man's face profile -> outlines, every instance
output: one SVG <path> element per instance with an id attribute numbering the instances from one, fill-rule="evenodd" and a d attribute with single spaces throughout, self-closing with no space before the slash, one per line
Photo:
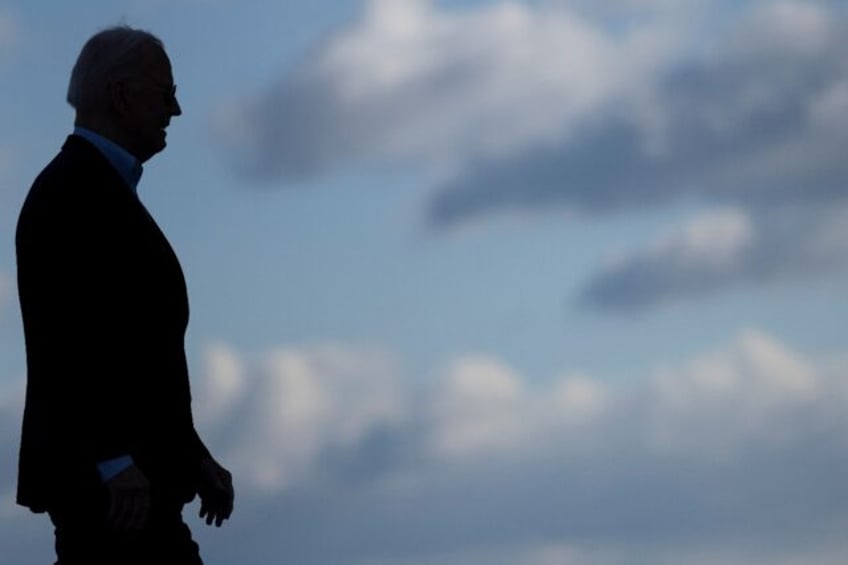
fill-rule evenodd
<path id="1" fill-rule="evenodd" d="M 122 81 L 121 96 L 118 102 L 121 119 L 127 138 L 128 150 L 143 162 L 164 149 L 166 145 L 166 129 L 172 117 L 179 116 L 182 112 L 176 97 L 176 88 L 173 80 L 170 62 L 163 50 L 156 46 L 151 46 L 136 72 Z"/>

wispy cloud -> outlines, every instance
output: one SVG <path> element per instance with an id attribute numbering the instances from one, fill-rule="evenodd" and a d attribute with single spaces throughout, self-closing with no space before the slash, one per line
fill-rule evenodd
<path id="1" fill-rule="evenodd" d="M 646 246 L 617 255 L 587 282 L 578 298 L 582 304 L 607 309 L 639 309 L 662 303 L 711 294 L 730 287 L 767 283 L 780 280 L 803 281 L 846 269 L 848 263 L 848 204 L 839 201 L 826 208 L 818 205 L 777 207 L 752 215 L 742 208 L 730 208 L 703 213 Z"/>

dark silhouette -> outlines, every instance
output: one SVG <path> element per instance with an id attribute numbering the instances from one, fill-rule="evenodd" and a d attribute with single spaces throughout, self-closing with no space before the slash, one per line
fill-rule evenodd
<path id="1" fill-rule="evenodd" d="M 85 44 L 72 73 L 67 100 L 76 110 L 75 131 L 35 181 L 21 210 L 16 236 L 19 294 L 26 340 L 27 386 L 19 464 L 18 503 L 38 513 L 47 512 L 55 526 L 58 564 L 201 564 L 198 548 L 182 518 L 183 505 L 199 493 L 202 517 L 218 526 L 229 517 L 234 503 L 231 475 L 212 458 L 193 427 L 184 339 L 189 313 L 184 277 L 173 250 L 135 193 L 143 162 L 165 148 L 165 127 L 181 113 L 168 59 L 161 42 L 150 33 L 121 26 L 97 33 Z"/>

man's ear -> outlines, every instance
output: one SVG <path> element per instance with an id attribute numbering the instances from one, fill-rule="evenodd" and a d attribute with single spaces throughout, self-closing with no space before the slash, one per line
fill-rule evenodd
<path id="1" fill-rule="evenodd" d="M 130 110 L 130 106 L 126 81 L 122 79 L 116 79 L 111 81 L 107 85 L 107 98 L 113 110 L 117 115 L 122 117 L 127 115 Z"/>

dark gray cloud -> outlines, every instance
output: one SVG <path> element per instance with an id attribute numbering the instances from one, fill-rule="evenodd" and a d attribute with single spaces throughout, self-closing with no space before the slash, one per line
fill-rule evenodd
<path id="1" fill-rule="evenodd" d="M 430 212 L 437 225 L 449 225 L 494 211 L 560 206 L 592 213 L 668 204 L 687 196 L 713 202 L 768 206 L 776 202 L 824 200 L 845 195 L 848 167 L 841 148 L 848 137 L 848 122 L 845 118 L 848 50 L 842 40 L 845 21 L 821 23 L 821 29 L 783 30 L 784 40 L 771 37 L 779 32 L 765 27 L 771 23 L 766 13 L 744 30 L 752 45 L 729 48 L 699 60 L 680 63 L 659 78 L 649 101 L 640 100 L 618 112 L 611 111 L 554 147 L 529 147 L 519 154 L 473 163 L 441 190 Z M 801 32 L 822 34 L 806 41 Z"/>
<path id="2" fill-rule="evenodd" d="M 584 305 L 610 309 L 640 309 L 666 302 L 706 295 L 734 286 L 757 285 L 779 281 L 801 281 L 844 270 L 848 265 L 848 202 L 832 200 L 829 206 L 774 206 L 751 216 L 742 209 L 728 209 L 705 213 L 647 246 L 624 253 L 587 281 L 577 299 Z"/>
<path id="3" fill-rule="evenodd" d="M 450 226 L 490 214 L 558 207 L 586 214 L 631 211 L 672 204 L 684 200 L 710 206 L 733 206 L 748 219 L 751 240 L 738 248 L 732 258 L 716 262 L 707 240 L 692 248 L 685 229 L 629 253 L 589 279 L 577 299 L 583 304 L 610 310 L 643 308 L 669 301 L 698 297 L 736 286 L 818 277 L 845 268 L 848 252 L 841 240 L 848 185 L 848 165 L 844 150 L 848 137 L 848 55 L 843 38 L 847 29 L 844 11 L 817 3 L 764 2 L 724 37 L 725 45 L 699 59 L 682 62 L 661 75 L 649 100 L 607 114 L 558 146 L 530 148 L 512 157 L 475 162 L 446 185 L 431 205 L 430 216 L 436 226 Z"/>
<path id="4" fill-rule="evenodd" d="M 678 202 L 737 208 L 750 216 L 757 239 L 735 265 L 680 263 L 654 249 L 633 250 L 631 258 L 587 280 L 583 303 L 611 309 L 643 306 L 720 291 L 728 286 L 829 273 L 820 256 L 844 264 L 839 245 L 824 251 L 808 237 L 811 213 L 842 207 L 848 180 L 848 56 L 846 11 L 835 3 L 768 0 L 734 5 L 736 17 L 721 19 L 706 2 L 661 2 L 547 3 L 537 6 L 499 2 L 458 11 L 427 0 L 370 0 L 360 18 L 327 37 L 309 56 L 251 103 L 239 103 L 219 121 L 244 173 L 273 182 L 318 175 L 358 163 L 411 165 L 436 180 L 427 218 L 437 230 L 483 220 L 494 214 L 560 209 L 589 216 L 617 212 L 633 213 Z M 804 220 L 778 226 L 768 217 L 776 208 L 782 216 L 797 214 Z M 694 50 L 690 37 L 704 38 Z"/>

